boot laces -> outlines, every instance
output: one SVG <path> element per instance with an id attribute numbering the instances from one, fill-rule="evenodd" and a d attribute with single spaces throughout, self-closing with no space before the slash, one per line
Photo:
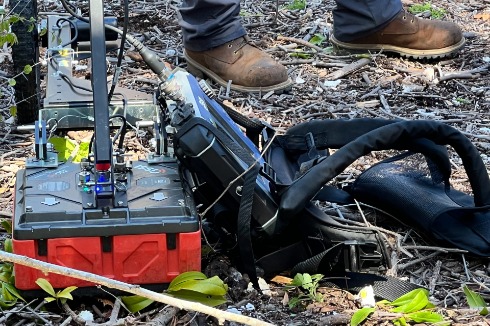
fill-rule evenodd
<path id="1" fill-rule="evenodd" d="M 254 46 L 254 45 L 250 43 L 250 38 L 246 35 L 240 38 L 240 42 L 237 44 L 236 45 L 237 48 L 232 52 L 236 55 L 238 51 L 248 44 L 252 46 Z M 235 44 L 234 45 L 234 41 L 233 41 L 228 44 L 228 48 L 232 48 Z"/>

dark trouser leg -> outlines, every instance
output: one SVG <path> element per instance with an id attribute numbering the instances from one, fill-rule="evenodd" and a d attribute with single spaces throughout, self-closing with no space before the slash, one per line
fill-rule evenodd
<path id="1" fill-rule="evenodd" d="M 337 7 L 333 10 L 334 28 L 334 34 L 337 39 L 344 42 L 348 42 L 372 33 L 383 28 L 402 10 L 402 4 L 400 0 L 336 0 Z"/>
<path id="2" fill-rule="evenodd" d="M 245 35 L 246 31 L 241 24 L 241 20 L 239 15 L 240 9 L 240 0 L 184 0 L 179 11 L 179 25 L 182 27 L 184 47 L 193 51 L 204 51 L 221 45 Z"/>

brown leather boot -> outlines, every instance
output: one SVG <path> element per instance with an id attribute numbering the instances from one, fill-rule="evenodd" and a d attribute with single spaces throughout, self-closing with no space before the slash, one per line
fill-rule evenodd
<path id="1" fill-rule="evenodd" d="M 202 77 L 206 75 L 224 87 L 228 86 L 228 81 L 232 80 L 231 89 L 246 92 L 264 92 L 282 90 L 292 87 L 292 81 L 288 76 L 285 67 L 277 62 L 264 52 L 249 43 L 249 39 L 244 36 L 212 49 L 200 52 L 193 51 L 186 49 L 184 55 L 187 61 L 189 72 L 198 77 Z"/>
<path id="2" fill-rule="evenodd" d="M 455 23 L 437 20 L 433 20 L 421 19 L 403 10 L 387 25 L 381 30 L 364 37 L 348 42 L 343 42 L 337 39 L 332 34 L 331 42 L 340 48 L 351 50 L 382 50 L 386 52 L 394 52 L 406 57 L 411 57 L 415 59 L 428 58 L 440 58 L 452 55 L 460 49 L 465 43 L 461 29 Z"/>

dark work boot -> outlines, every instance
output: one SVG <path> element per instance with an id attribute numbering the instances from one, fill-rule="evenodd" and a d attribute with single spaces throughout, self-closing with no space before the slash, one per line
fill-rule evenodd
<path id="1" fill-rule="evenodd" d="M 461 29 L 454 23 L 445 21 L 435 20 L 421 19 L 403 10 L 389 23 L 380 30 L 366 36 L 350 41 L 343 41 L 336 38 L 333 34 L 330 41 L 338 47 L 343 49 L 356 51 L 367 50 L 390 52 L 394 52 L 406 57 L 411 57 L 415 59 L 430 58 L 440 58 L 452 55 L 458 51 L 465 43 Z"/>
<path id="2" fill-rule="evenodd" d="M 193 51 L 186 49 L 184 53 L 188 66 L 189 72 L 199 77 L 206 75 L 221 85 L 226 87 L 231 79 L 231 89 L 246 92 L 263 92 L 283 90 L 292 87 L 292 81 L 288 76 L 285 67 L 277 62 L 267 54 L 249 43 L 249 39 L 244 36 L 212 49 L 200 52 Z"/>

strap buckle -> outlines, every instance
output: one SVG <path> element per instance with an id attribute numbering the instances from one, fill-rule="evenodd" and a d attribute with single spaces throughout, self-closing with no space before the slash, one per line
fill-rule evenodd
<path id="1" fill-rule="evenodd" d="M 272 167 L 271 165 L 270 165 L 266 162 L 264 162 L 260 169 L 259 174 L 265 177 L 266 179 L 275 184 L 277 183 L 277 177 L 276 173 Z"/>
<path id="2" fill-rule="evenodd" d="M 379 243 L 374 242 L 353 240 L 343 241 L 344 247 L 344 263 L 345 271 L 356 272 L 379 272 L 385 268 L 385 264 L 382 252 L 379 247 Z"/>

